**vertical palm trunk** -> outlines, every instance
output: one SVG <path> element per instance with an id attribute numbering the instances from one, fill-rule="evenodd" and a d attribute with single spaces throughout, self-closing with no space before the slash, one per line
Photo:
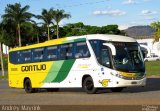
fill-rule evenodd
<path id="1" fill-rule="evenodd" d="M 20 24 L 18 22 L 18 31 L 19 43 L 19 47 L 23 46 L 21 44 L 21 39 L 20 28 Z"/>
<path id="2" fill-rule="evenodd" d="M 59 26 L 57 21 L 57 40 L 59 37 Z"/>
<path id="3" fill-rule="evenodd" d="M 4 70 L 3 57 L 2 44 L 0 41 L 0 56 L 1 64 L 2 76 L 4 76 Z"/>
<path id="4" fill-rule="evenodd" d="M 48 24 L 47 23 L 48 33 L 48 40 L 50 40 L 50 31 L 49 33 L 50 29 Z"/>
<path id="5" fill-rule="evenodd" d="M 36 33 L 37 31 L 36 37 L 37 35 L 37 43 L 39 43 L 39 28 L 37 26 L 37 30 Z"/>
<path id="6" fill-rule="evenodd" d="M 39 43 L 39 34 L 37 32 L 37 43 Z"/>

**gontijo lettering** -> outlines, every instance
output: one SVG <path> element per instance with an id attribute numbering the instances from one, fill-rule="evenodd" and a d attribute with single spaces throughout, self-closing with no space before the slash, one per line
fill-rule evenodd
<path id="1" fill-rule="evenodd" d="M 42 64 L 38 65 L 30 65 L 22 66 L 21 69 L 22 72 L 35 71 L 39 71 L 46 70 L 46 65 L 45 64 Z"/>

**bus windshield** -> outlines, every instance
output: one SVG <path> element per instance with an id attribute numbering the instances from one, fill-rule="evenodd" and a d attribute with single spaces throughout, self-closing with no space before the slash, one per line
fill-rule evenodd
<path id="1" fill-rule="evenodd" d="M 140 47 L 137 42 L 112 42 L 112 43 L 115 47 L 116 51 L 116 55 L 114 55 L 112 56 L 110 49 L 108 46 L 103 45 L 104 43 L 108 43 L 106 41 L 98 40 L 93 40 L 89 42 L 91 43 L 91 44 L 95 53 L 97 60 L 101 65 L 111 68 L 113 68 L 119 71 L 130 72 L 144 72 L 145 70 L 144 66 L 143 57 L 141 52 Z"/>
<path id="2" fill-rule="evenodd" d="M 144 66 L 142 54 L 140 48 L 140 46 L 136 43 L 121 43 L 117 42 L 116 44 L 116 42 L 112 44 L 115 46 L 116 50 L 116 54 L 117 55 L 113 56 L 113 60 L 114 66 L 117 70 L 121 71 L 130 72 L 143 72 L 145 71 Z"/>

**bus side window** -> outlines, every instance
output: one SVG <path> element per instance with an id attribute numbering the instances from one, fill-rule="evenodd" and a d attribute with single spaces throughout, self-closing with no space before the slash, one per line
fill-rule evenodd
<path id="1" fill-rule="evenodd" d="M 77 43 L 76 44 L 76 49 L 75 58 L 85 58 L 90 57 L 89 49 L 88 48 L 86 42 L 79 42 Z"/>
<path id="2" fill-rule="evenodd" d="M 22 50 L 20 54 L 17 54 L 22 57 L 18 58 L 18 62 L 21 61 L 19 59 L 22 59 L 22 63 L 27 63 L 32 61 L 31 50 L 23 50 L 23 52 Z"/>
<path id="3" fill-rule="evenodd" d="M 101 51 L 101 58 L 100 56 L 101 59 L 100 63 L 105 66 L 111 68 L 111 61 L 110 57 L 109 48 L 106 46 L 102 46 L 106 48 L 102 48 Z"/>
<path id="4" fill-rule="evenodd" d="M 66 53 L 67 59 L 73 59 L 73 44 L 71 43 L 69 44 L 68 45 L 67 52 Z"/>
<path id="5" fill-rule="evenodd" d="M 47 47 L 46 50 L 47 56 L 46 54 L 47 60 L 56 60 L 57 58 L 57 50 L 58 46 L 49 46 L 51 47 Z"/>
<path id="6" fill-rule="evenodd" d="M 66 52 L 67 46 L 65 45 L 60 45 L 60 59 L 62 60 L 66 59 Z"/>
<path id="7" fill-rule="evenodd" d="M 43 61 L 44 57 L 44 48 L 36 48 L 38 49 L 33 49 L 33 60 L 37 62 L 42 61 Z"/>
<path id="8" fill-rule="evenodd" d="M 9 59 L 10 63 L 15 64 L 16 64 L 20 63 L 20 59 L 19 54 L 20 56 L 19 52 L 20 53 L 19 51 L 13 51 L 15 52 L 10 52 L 9 55 Z M 18 59 L 18 57 L 19 57 L 19 58 Z"/>
<path id="9" fill-rule="evenodd" d="M 60 46 L 60 59 L 63 60 L 68 59 L 72 59 L 73 57 L 73 44 L 69 43 L 71 44 L 64 44 Z"/>

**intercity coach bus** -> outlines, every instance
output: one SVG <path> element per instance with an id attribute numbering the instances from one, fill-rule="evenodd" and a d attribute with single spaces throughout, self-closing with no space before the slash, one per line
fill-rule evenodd
<path id="1" fill-rule="evenodd" d="M 17 88 L 24 88 L 27 93 L 32 93 L 37 91 L 37 89 L 44 88 L 50 91 L 58 91 L 59 88 L 83 88 L 89 94 L 97 93 L 98 89 L 108 88 L 115 92 L 120 92 L 123 88 L 137 86 L 146 86 L 146 79 L 144 62 L 141 50 L 139 45 L 135 39 L 128 37 L 116 35 L 93 34 L 93 35 L 76 36 L 63 38 L 47 41 L 46 42 L 33 45 L 26 46 L 18 48 L 10 49 L 9 54 L 8 72 L 9 74 L 9 86 Z"/>

